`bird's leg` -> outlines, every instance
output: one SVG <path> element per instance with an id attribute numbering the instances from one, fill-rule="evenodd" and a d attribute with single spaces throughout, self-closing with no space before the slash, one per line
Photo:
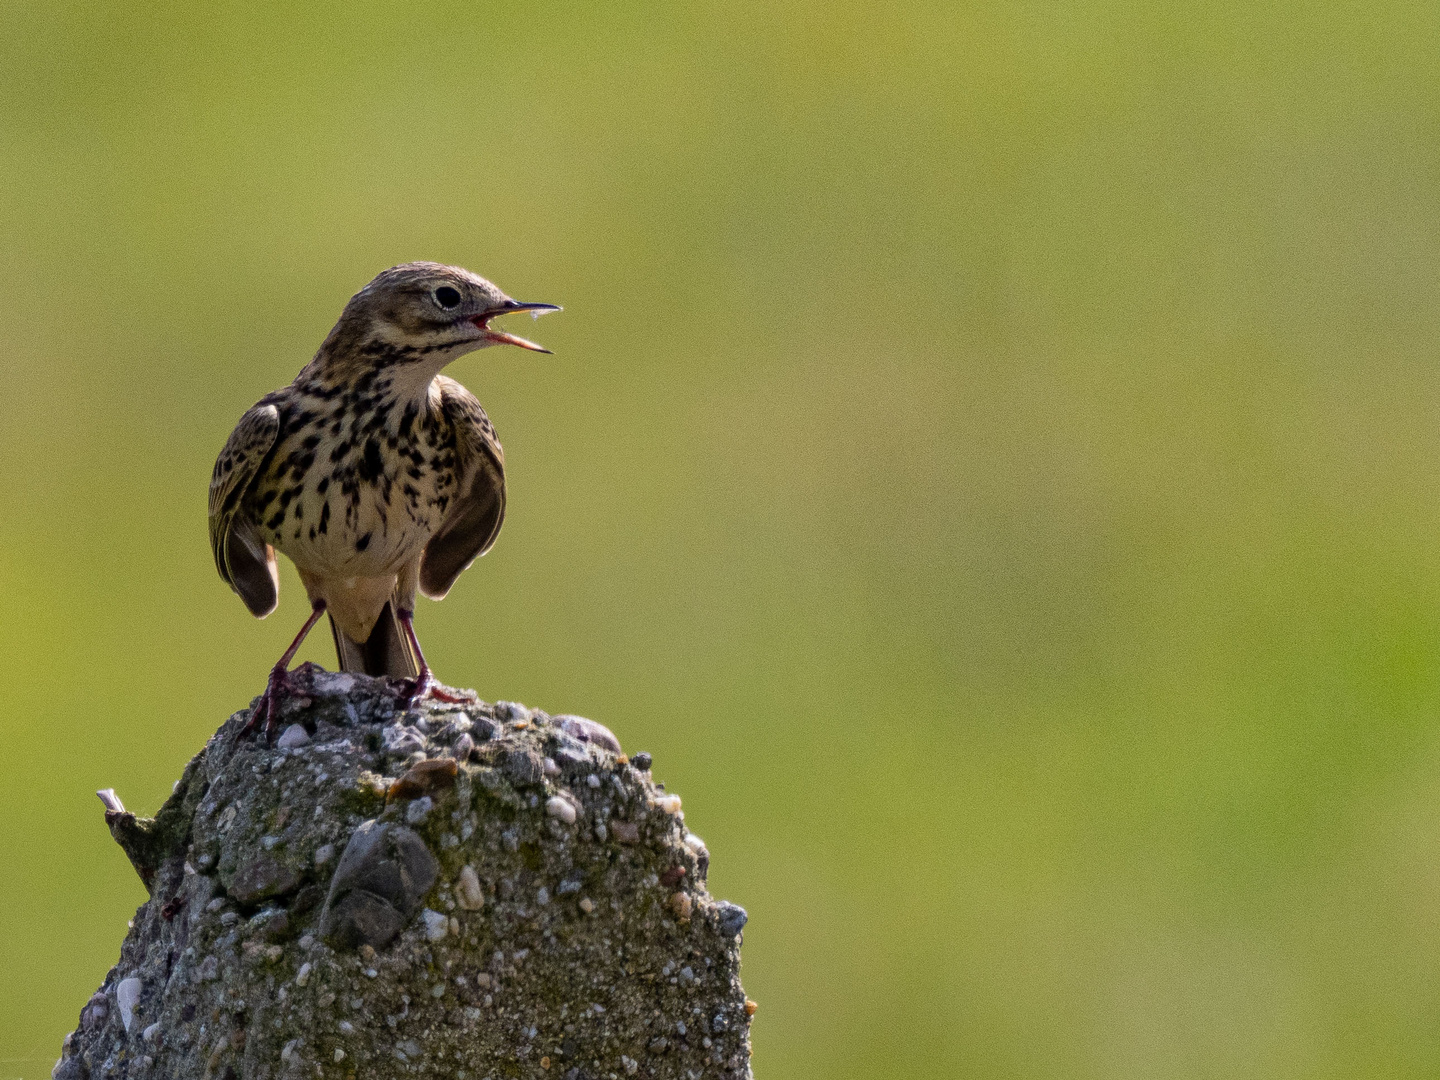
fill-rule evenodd
<path id="1" fill-rule="evenodd" d="M 280 707 L 280 693 L 289 690 L 288 668 L 294 656 L 309 633 L 326 609 L 326 603 L 322 600 L 313 603 L 312 612 L 302 628 L 270 673 L 266 688 L 247 723 L 241 732 L 242 736 L 256 729 L 263 720 L 266 741 L 269 742 L 278 723 Z"/>
<path id="2" fill-rule="evenodd" d="M 449 703 L 461 703 L 469 701 L 468 697 L 453 694 L 443 687 L 435 680 L 425 659 L 413 626 L 413 611 L 398 608 L 397 616 L 407 640 L 419 664 L 419 674 L 415 677 L 413 688 L 405 697 L 404 702 L 406 708 L 412 708 L 427 696 Z"/>

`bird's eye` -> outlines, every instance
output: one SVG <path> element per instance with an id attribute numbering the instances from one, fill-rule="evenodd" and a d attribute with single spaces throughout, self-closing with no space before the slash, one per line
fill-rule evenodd
<path id="1" fill-rule="evenodd" d="M 434 293 L 434 300 L 441 308 L 452 309 L 460 304 L 461 296 L 457 289 L 447 286 L 443 286 L 436 289 Z"/>

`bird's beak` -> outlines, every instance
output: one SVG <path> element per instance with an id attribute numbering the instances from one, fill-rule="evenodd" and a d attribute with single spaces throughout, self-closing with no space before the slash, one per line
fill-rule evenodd
<path id="1" fill-rule="evenodd" d="M 506 300 L 502 305 L 472 317 L 470 321 L 492 342 L 512 345 L 526 349 L 547 354 L 552 351 L 516 335 L 488 328 L 489 320 L 501 315 L 527 311 L 537 318 L 542 314 L 563 309 L 555 305 L 540 303 L 529 303 L 510 300 Z"/>

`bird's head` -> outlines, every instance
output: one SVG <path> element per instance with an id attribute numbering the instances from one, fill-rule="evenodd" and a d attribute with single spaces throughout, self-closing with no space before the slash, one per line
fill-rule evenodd
<path id="1" fill-rule="evenodd" d="M 542 346 L 490 326 L 490 321 L 502 315 L 523 312 L 541 313 L 560 310 L 556 305 L 515 301 L 490 282 L 462 268 L 427 262 L 413 262 L 386 269 L 350 299 L 320 353 L 345 364 L 363 359 L 384 365 L 414 363 L 436 371 L 463 354 L 492 345 L 507 344 L 539 352 L 550 352 Z"/>

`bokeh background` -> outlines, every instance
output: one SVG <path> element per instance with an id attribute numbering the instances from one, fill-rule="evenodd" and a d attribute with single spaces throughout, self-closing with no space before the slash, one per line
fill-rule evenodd
<path id="1" fill-rule="evenodd" d="M 1440 8 L 1431 3 L 901 2 L 196 5 L 0 3 L 0 1078 L 45 1077 L 144 893 L 100 821 L 99 786 L 150 812 L 219 721 L 249 701 L 306 611 L 287 563 L 279 613 L 256 623 L 215 576 L 205 537 L 211 462 L 242 410 L 305 363 L 350 294 L 384 266 L 417 257 L 462 263 L 522 297 L 566 306 L 532 330 L 554 357 L 491 349 L 452 368 L 488 406 L 507 448 L 512 508 L 498 546 L 418 621 L 440 676 L 484 695 L 594 716 L 646 751 L 715 855 L 711 889 L 751 911 L 744 958 L 760 1078 L 1433 1077 L 1440 1067 Z M 304 655 L 334 663 L 324 632 Z"/>

